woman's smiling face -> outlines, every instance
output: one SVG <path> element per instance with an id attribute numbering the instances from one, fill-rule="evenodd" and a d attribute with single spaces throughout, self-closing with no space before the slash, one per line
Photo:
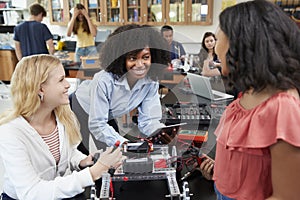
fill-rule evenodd
<path id="1" fill-rule="evenodd" d="M 145 48 L 136 54 L 131 54 L 127 55 L 126 60 L 127 77 L 131 79 L 137 80 L 138 79 L 144 78 L 147 74 L 150 68 L 151 64 L 151 56 L 150 49 L 147 47 Z"/>
<path id="2" fill-rule="evenodd" d="M 213 36 L 209 36 L 207 37 L 206 37 L 204 41 L 205 43 L 205 45 L 208 50 L 212 50 L 215 46 L 216 42 L 215 38 Z"/>

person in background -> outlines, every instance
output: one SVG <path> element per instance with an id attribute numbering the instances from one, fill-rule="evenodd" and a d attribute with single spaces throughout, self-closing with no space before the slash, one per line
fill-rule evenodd
<path id="1" fill-rule="evenodd" d="M 9 112 L 2 115 L 0 119 L 0 153 L 5 168 L 5 172 L 3 186 L 2 200 L 22 199 L 26 200 L 39 199 L 48 200 L 69 198 L 74 196 L 83 192 L 85 187 L 93 185 L 96 180 L 100 178 L 103 173 L 108 171 L 111 166 L 118 167 L 121 163 L 122 154 L 119 147 L 112 152 L 112 148 L 108 148 L 105 152 L 101 153 L 97 162 L 93 165 L 92 155 L 87 156 L 78 151 L 76 147 L 80 143 L 81 137 L 77 120 L 69 105 L 68 90 L 71 86 L 65 78 L 65 71 L 59 59 L 50 55 L 41 54 L 25 57 L 18 63 L 12 77 L 11 84 L 11 90 L 13 105 L 13 109 Z"/>
<path id="2" fill-rule="evenodd" d="M 198 66 L 200 70 L 199 71 L 201 76 L 211 77 L 211 82 L 213 89 L 220 91 L 222 91 L 230 94 L 237 98 L 238 91 L 233 87 L 230 85 L 228 85 L 228 79 L 226 76 L 222 76 L 221 69 L 221 64 L 219 59 L 216 53 L 215 52 L 215 46 L 217 41 L 214 33 L 210 32 L 205 32 L 201 43 L 202 47 L 199 53 L 198 52 L 199 61 L 196 65 Z"/>
<path id="3" fill-rule="evenodd" d="M 278 6 L 268 0 L 255 0 L 241 3 L 226 9 L 219 16 L 219 27 L 216 33 L 217 43 L 215 49 L 221 62 L 222 74 L 227 75 L 232 84 L 241 91 L 239 97 L 228 106 L 222 116 L 215 132 L 217 139 L 217 144 L 213 179 L 218 199 L 269 200 L 282 199 L 297 200 L 300 196 L 299 186 L 300 182 L 300 137 L 299 133 L 300 109 L 299 93 L 300 89 L 300 29 Z"/>
<path id="4" fill-rule="evenodd" d="M 76 36 L 76 40 L 75 61 L 77 62 L 81 62 L 80 58 L 86 56 L 92 55 L 96 55 L 97 54 L 97 50 L 95 44 L 94 37 L 96 36 L 97 32 L 96 26 L 94 25 L 89 17 L 88 12 L 83 5 L 79 3 L 75 7 L 73 11 L 71 20 L 68 25 L 67 32 L 67 36 L 71 36 L 73 32 Z"/>
<path id="5" fill-rule="evenodd" d="M 14 28 L 14 33 L 15 49 L 16 55 L 19 60 L 26 56 L 38 54 L 54 54 L 55 50 L 53 42 L 53 36 L 48 28 L 45 24 L 41 23 L 43 19 L 46 15 L 46 11 L 44 7 L 37 3 L 33 3 L 29 8 L 30 15 L 30 19 L 18 25 Z"/>
<path id="6" fill-rule="evenodd" d="M 179 60 L 184 61 L 184 56 L 186 53 L 181 43 L 174 40 L 173 39 L 173 32 L 174 32 L 172 27 L 168 25 L 165 25 L 161 27 L 161 34 L 167 41 L 169 45 L 169 47 L 171 54 L 171 61 L 174 60 L 181 59 Z"/>
<path id="7" fill-rule="evenodd" d="M 215 76 L 220 76 L 221 74 L 220 70 L 221 72 L 220 62 L 216 53 L 215 52 L 216 38 L 214 33 L 210 32 L 206 32 L 203 37 L 201 45 L 202 45 L 202 47 L 198 55 L 199 57 L 199 63 L 200 73 L 204 76 L 210 76 L 208 77 Z"/>
<path id="8" fill-rule="evenodd" d="M 92 81 L 89 80 L 82 82 L 75 93 L 75 96 L 83 110 L 88 116 L 88 128 L 96 140 L 103 142 L 108 146 L 112 146 L 119 140 L 122 144 L 128 141 L 120 131 L 117 126 L 114 119 L 120 117 L 136 108 L 138 109 L 138 127 L 142 134 L 149 135 L 154 131 L 165 125 L 160 122 L 162 115 L 161 105 L 158 91 L 159 85 L 158 80 L 167 68 L 170 61 L 170 56 L 166 40 L 161 36 L 159 32 L 152 27 L 144 25 L 128 24 L 117 28 L 108 38 L 103 45 L 100 51 L 100 63 L 102 70 L 95 74 Z"/>

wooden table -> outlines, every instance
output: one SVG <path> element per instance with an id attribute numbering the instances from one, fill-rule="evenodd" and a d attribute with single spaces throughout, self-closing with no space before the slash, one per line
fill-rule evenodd
<path id="1" fill-rule="evenodd" d="M 74 63 L 76 64 L 69 65 L 65 65 L 64 68 L 66 73 L 66 77 L 69 78 L 87 79 L 92 79 L 95 73 L 99 72 L 102 69 L 98 68 L 82 68 L 80 65 L 80 63 Z"/>
<path id="2" fill-rule="evenodd" d="M 69 78 L 89 79 L 92 79 L 95 73 L 99 72 L 102 69 L 98 68 L 82 68 L 80 63 L 73 63 L 69 65 L 64 65 L 64 68 L 66 73 L 66 77 Z M 165 79 L 161 80 L 160 79 L 160 84 L 168 88 L 178 84 L 180 82 L 181 82 L 185 75 L 177 71 L 170 71 L 170 74 L 166 74 Z"/>

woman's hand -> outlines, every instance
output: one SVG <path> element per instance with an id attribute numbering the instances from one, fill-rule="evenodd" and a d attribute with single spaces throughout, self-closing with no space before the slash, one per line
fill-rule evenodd
<path id="1" fill-rule="evenodd" d="M 204 155 L 205 158 L 201 163 L 199 167 L 199 169 L 201 172 L 203 176 L 204 177 L 208 180 L 212 180 L 214 164 L 216 162 L 213 159 L 206 155 Z"/>
<path id="2" fill-rule="evenodd" d="M 117 148 L 114 150 L 113 151 L 113 147 L 109 147 L 102 153 L 101 153 L 99 158 L 95 164 L 91 167 L 90 168 L 90 172 L 94 181 L 100 178 L 104 172 L 107 172 L 109 168 L 116 168 L 120 166 L 122 162 L 122 155 L 121 148 Z"/>
<path id="3" fill-rule="evenodd" d="M 81 9 L 81 13 L 87 20 L 89 17 L 88 13 L 86 9 Z"/>
<path id="4" fill-rule="evenodd" d="M 86 158 L 80 161 L 79 166 L 82 170 L 83 169 L 86 167 L 91 166 L 94 164 L 92 155 L 88 155 Z"/>
<path id="5" fill-rule="evenodd" d="M 79 9 L 75 7 L 73 13 L 73 17 L 75 18 L 81 13 L 81 9 L 80 11 Z"/>
<path id="6" fill-rule="evenodd" d="M 204 76 L 210 77 L 214 76 L 218 76 L 222 74 L 220 72 L 216 67 L 216 65 L 214 68 L 210 68 L 210 62 L 214 62 L 212 61 L 208 60 L 210 59 L 205 59 L 207 60 L 204 60 L 204 62 L 201 74 Z M 215 66 L 215 63 L 214 64 Z"/>
<path id="7" fill-rule="evenodd" d="M 114 150 L 113 150 L 114 148 L 112 147 L 108 147 L 101 155 L 100 153 L 100 157 L 97 162 L 98 163 L 99 163 L 105 166 L 105 167 L 112 168 L 116 168 L 120 166 L 121 164 L 122 159 L 122 155 L 121 148 L 117 148 Z"/>

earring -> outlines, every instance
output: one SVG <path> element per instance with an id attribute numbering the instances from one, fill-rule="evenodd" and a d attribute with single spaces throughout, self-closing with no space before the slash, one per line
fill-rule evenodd
<path id="1" fill-rule="evenodd" d="M 42 94 L 38 94 L 38 95 L 40 98 L 40 99 L 42 103 L 44 99 L 44 95 Z"/>

